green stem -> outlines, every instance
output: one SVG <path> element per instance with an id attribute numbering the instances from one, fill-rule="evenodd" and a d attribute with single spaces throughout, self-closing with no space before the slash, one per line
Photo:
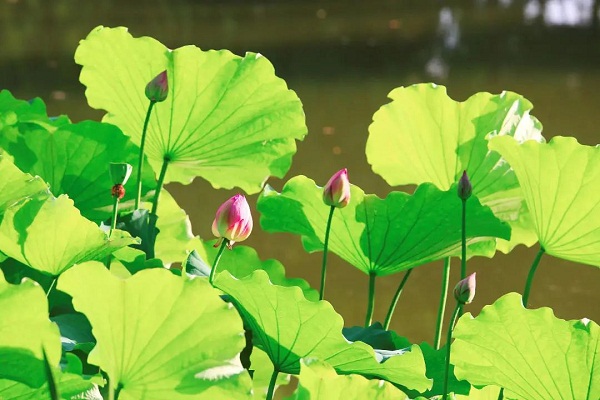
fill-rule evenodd
<path id="1" fill-rule="evenodd" d="M 367 311 L 365 321 L 365 329 L 371 325 L 374 308 L 375 298 L 375 281 L 376 275 L 373 271 L 369 275 L 369 289 L 368 300 Z"/>
<path id="2" fill-rule="evenodd" d="M 443 327 L 443 321 L 447 299 L 448 290 L 449 282 L 449 274 L 450 270 L 451 258 L 449 257 L 445 259 L 444 265 L 441 294 L 436 326 L 436 331 L 434 341 L 434 347 L 437 351 L 440 348 L 441 338 Z"/>
<path id="3" fill-rule="evenodd" d="M 324 299 L 324 295 L 326 279 L 326 274 L 327 258 L 329 237 L 333 215 L 336 207 L 331 205 L 327 223 L 325 235 L 323 255 L 321 276 L 320 295 L 319 299 L 322 300 Z"/>
<path id="4" fill-rule="evenodd" d="M 152 204 L 151 214 L 156 215 L 157 211 L 160 194 L 164 183 L 164 180 L 169 162 L 170 162 L 170 158 L 165 156 L 163 162 L 159 176 L 155 193 Z"/>
<path id="5" fill-rule="evenodd" d="M 399 285 L 397 290 L 391 303 L 386 316 L 384 323 L 383 329 L 388 330 L 393 314 L 399 298 L 408 279 L 413 269 L 408 269 L 405 274 L 403 278 Z"/>
<path id="6" fill-rule="evenodd" d="M 108 400 L 115 400 L 115 391 L 114 384 L 113 380 L 109 377 L 108 382 Z"/>
<path id="7" fill-rule="evenodd" d="M 222 242 L 214 261 L 213 266 L 210 273 L 209 280 L 210 283 L 213 284 L 214 277 L 216 273 L 217 266 L 218 264 L 225 247 L 226 247 L 229 242 L 228 239 L 224 238 L 223 237 Z"/>
<path id="8" fill-rule="evenodd" d="M 462 249 L 461 258 L 461 280 L 465 279 L 467 274 L 466 265 L 467 258 L 466 233 L 466 200 L 462 200 L 462 216 L 461 239 L 461 251 Z"/>
<path id="9" fill-rule="evenodd" d="M 272 400 L 273 398 L 276 383 L 279 371 L 275 368 L 274 370 L 271 377 L 266 398 L 266 400 Z"/>
<path id="10" fill-rule="evenodd" d="M 116 229 L 117 220 L 118 216 L 118 210 L 119 200 L 118 196 L 114 196 L 113 209 L 113 213 L 109 235 L 109 240 L 112 236 L 112 232 Z"/>
<path id="11" fill-rule="evenodd" d="M 50 286 L 49 287 L 48 291 L 46 293 L 46 297 L 48 297 L 51 291 L 54 287 L 56 283 L 57 279 L 57 277 L 53 277 L 53 279 Z"/>
<path id="12" fill-rule="evenodd" d="M 139 158 L 137 173 L 137 179 L 136 183 L 137 189 L 137 193 L 135 201 L 135 210 L 139 209 L 139 205 L 141 200 L 142 186 L 142 175 L 143 169 L 144 151 L 146 135 L 148 125 L 152 109 L 156 101 L 150 101 L 150 103 L 146 115 L 145 119 L 141 138 Z"/>
<path id="13" fill-rule="evenodd" d="M 536 270 L 545 251 L 543 247 L 541 247 L 536 256 L 530 268 L 525 287 L 522 299 L 523 305 L 525 307 L 527 307 L 528 300 L 530 293 L 532 283 Z"/>
<path id="14" fill-rule="evenodd" d="M 451 348 L 451 342 L 453 329 L 461 309 L 462 309 L 462 305 L 458 301 L 452 316 L 451 322 L 448 329 L 447 341 L 446 345 L 447 347 L 445 367 L 444 382 L 443 396 L 442 400 L 446 400 L 448 397 L 448 385 L 449 371 Z"/>
<path id="15" fill-rule="evenodd" d="M 503 400 L 504 398 L 504 388 L 501 388 L 499 392 L 498 399 L 499 400 Z"/>

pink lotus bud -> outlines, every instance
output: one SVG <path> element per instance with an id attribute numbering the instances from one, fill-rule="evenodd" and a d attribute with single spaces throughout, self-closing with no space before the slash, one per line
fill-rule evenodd
<path id="1" fill-rule="evenodd" d="M 466 200 L 471 196 L 472 192 L 472 186 L 465 169 L 458 183 L 458 187 L 457 192 L 459 198 L 463 200 Z"/>
<path id="2" fill-rule="evenodd" d="M 167 71 L 165 70 L 159 74 L 148 83 L 145 89 L 145 94 L 147 98 L 151 101 L 156 102 L 160 102 L 164 101 L 167 97 L 168 93 L 168 82 Z"/>
<path id="3" fill-rule="evenodd" d="M 473 273 L 466 278 L 458 282 L 454 289 L 454 297 L 458 302 L 463 304 L 467 304 L 471 303 L 474 298 L 476 289 L 476 273 Z"/>
<path id="4" fill-rule="evenodd" d="M 333 175 L 323 189 L 323 200 L 326 205 L 342 208 L 348 205 L 351 196 L 350 189 L 350 183 L 348 177 L 347 169 L 344 168 Z"/>
<path id="5" fill-rule="evenodd" d="M 219 207 L 212 225 L 212 231 L 215 236 L 221 238 L 228 239 L 230 248 L 236 242 L 240 242 L 248 238 L 253 228 L 253 221 L 249 206 L 244 195 L 239 194 L 232 197 Z"/>

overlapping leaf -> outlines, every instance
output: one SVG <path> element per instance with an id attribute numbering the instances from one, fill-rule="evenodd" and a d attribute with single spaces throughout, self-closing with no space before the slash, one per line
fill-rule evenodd
<path id="1" fill-rule="evenodd" d="M 0 216 L 11 206 L 27 198 L 34 197 L 44 198 L 50 196 L 47 184 L 38 177 L 33 177 L 29 174 L 24 173 L 20 170 L 9 160 L 5 154 L 0 153 Z"/>
<path id="2" fill-rule="evenodd" d="M 314 360 L 308 360 L 308 362 L 302 361 L 298 388 L 293 396 L 286 398 L 289 400 L 362 400 L 366 399 L 373 400 L 398 400 L 409 399 L 406 395 L 394 386 L 388 382 L 377 380 L 369 380 L 359 375 L 347 375 L 343 376 L 337 375 L 334 369 L 325 363 Z"/>
<path id="3" fill-rule="evenodd" d="M 441 191 L 431 184 L 422 184 L 412 196 L 402 192 L 392 192 L 383 200 L 374 195 L 365 195 L 361 189 L 355 186 L 351 188 L 352 199 L 349 205 L 334 212 L 328 249 L 366 273 L 374 273 L 380 276 L 391 274 L 455 254 L 460 247 L 461 237 L 461 219 L 462 205 L 454 190 Z M 329 209 L 322 201 L 322 190 L 311 180 L 303 176 L 298 176 L 291 179 L 284 187 L 280 194 L 268 187 L 259 198 L 257 207 L 261 214 L 260 224 L 266 231 L 292 232 L 302 236 L 304 246 L 309 252 L 322 250 Z M 467 243 L 474 243 L 494 237 L 510 238 L 510 228 L 494 216 L 489 208 L 481 206 L 476 198 L 472 196 L 467 203 L 467 213 L 469 220 L 467 227 Z"/>
<path id="4" fill-rule="evenodd" d="M 7 90 L 0 90 L 0 130 L 4 134 L 8 134 L 26 125 L 35 126 L 52 131 L 56 130 L 57 128 L 70 122 L 67 116 L 49 117 L 47 114 L 46 106 L 40 98 L 35 98 L 29 101 L 17 99 Z"/>
<path id="5" fill-rule="evenodd" d="M 75 61 L 83 66 L 80 79 L 87 88 L 86 93 L 90 106 L 108 111 L 104 120 L 120 127 L 136 143 L 140 143 L 142 128 L 149 102 L 144 95 L 145 85 L 160 72 L 167 69 L 169 92 L 166 101 L 156 104 L 150 120 L 146 142 L 146 153 L 153 168 L 158 171 L 166 157 L 170 160 L 165 181 L 188 183 L 196 176 L 201 176 L 217 187 L 231 188 L 237 186 L 248 192 L 258 192 L 269 175 L 282 177 L 289 168 L 297 139 L 302 139 L 307 131 L 301 104 L 295 93 L 287 88 L 285 82 L 275 76 L 273 67 L 267 59 L 257 54 L 247 53 L 243 58 L 226 51 L 202 51 L 193 45 L 171 50 L 150 37 L 133 38 L 124 28 L 97 27 L 80 44 L 75 55 Z"/>
<path id="6" fill-rule="evenodd" d="M 77 124 L 66 124 L 52 131 L 33 124 L 19 124 L 15 130 L 0 136 L 0 146 L 14 158 L 14 163 L 24 172 L 39 176 L 49 184 L 52 192 L 55 196 L 66 194 L 74 200 L 76 206 L 86 218 L 99 222 L 112 216 L 112 205 L 113 201 L 110 190 L 113 185 L 109 172 L 109 163 L 114 162 L 125 162 L 137 166 L 139 154 L 139 149 L 116 126 L 92 121 L 85 121 Z M 130 179 L 125 186 L 126 192 L 121 204 L 122 210 L 133 205 L 132 200 L 136 194 L 135 179 Z M 155 187 L 154 174 L 148 165 L 143 176 L 144 193 Z"/>
<path id="7" fill-rule="evenodd" d="M 13 285 L 6 282 L 0 270 L 0 309 L 2 313 L 0 320 L 0 371 L 0 380 L 8 380 L 18 382 L 31 387 L 40 387 L 46 380 L 42 348 L 46 349 L 47 356 L 51 365 L 58 365 L 61 352 L 59 329 L 50 322 L 48 315 L 48 303 L 44 291 L 33 281 L 27 280 L 19 285 Z"/>
<path id="8" fill-rule="evenodd" d="M 343 320 L 327 301 L 312 302 L 305 299 L 299 288 L 276 286 L 271 283 L 266 272 L 259 270 L 242 279 L 236 279 L 226 271 L 218 275 L 215 284 L 226 293 L 230 295 L 252 331 L 254 343 L 268 354 L 276 369 L 281 372 L 296 374 L 300 373 L 300 359 L 310 357 L 325 361 L 335 368 L 338 373 L 350 374 L 354 373 L 372 377 L 376 377 L 417 390 L 425 390 L 430 386 L 430 382 L 425 376 L 425 364 L 420 350 L 417 345 L 402 351 L 388 352 L 385 356 L 376 352 L 369 346 L 360 342 L 350 343 L 342 336 Z"/>
<path id="9" fill-rule="evenodd" d="M 242 322 L 235 310 L 227 307 L 207 281 L 199 279 L 186 281 L 163 269 L 143 270 L 126 280 L 115 277 L 100 263 L 92 262 L 79 265 L 63 274 L 59 279 L 58 288 L 72 296 L 75 309 L 86 314 L 90 321 L 97 344 L 87 361 L 97 366 L 106 372 L 116 388 L 121 387 L 119 398 L 124 400 L 181 399 L 250 399 L 250 378 L 239 363 L 239 353 L 244 345 Z"/>
<path id="10" fill-rule="evenodd" d="M 91 260 L 102 260 L 117 249 L 124 247 L 135 242 L 127 232 L 115 231 L 111 239 L 97 225 L 82 217 L 69 198 L 63 195 L 56 198 L 51 196 L 39 199 L 29 198 L 7 209 L 0 224 L 0 251 L 9 256 L 33 268 L 45 273 L 56 276 L 76 263 Z"/>
<path id="11" fill-rule="evenodd" d="M 455 341 L 452 346 L 451 362 L 455 365 L 456 377 L 467 380 L 474 385 L 496 385 L 505 388 L 505 398 L 535 400 L 556 399 L 591 400 L 600 398 L 600 327 L 590 320 L 568 321 L 555 318 L 550 308 L 531 310 L 523 308 L 521 296 L 515 293 L 509 293 L 496 301 L 493 305 L 485 307 L 475 319 L 469 313 L 460 318 L 454 332 Z"/>
<path id="12" fill-rule="evenodd" d="M 302 290 L 304 297 L 311 301 L 315 301 L 319 299 L 319 294 L 315 289 L 311 288 L 309 284 L 306 280 L 299 278 L 287 278 L 284 266 L 278 261 L 274 259 L 261 260 L 256 252 L 252 247 L 240 245 L 235 245 L 231 251 L 227 251 L 221 258 L 218 265 L 218 272 L 227 270 L 234 276 L 239 279 L 246 277 L 256 270 L 264 270 L 268 275 L 271 282 L 276 285 L 285 286 L 297 286 Z M 218 251 L 213 245 L 215 241 L 202 242 L 204 253 L 205 251 L 207 262 L 198 257 L 194 258 L 197 264 L 195 268 L 202 270 L 195 272 L 196 275 L 207 276 L 210 274 L 211 266 L 215 258 Z"/>
<path id="13" fill-rule="evenodd" d="M 513 92 L 504 92 L 499 95 L 477 93 L 464 102 L 456 102 L 447 95 L 445 87 L 431 84 L 421 84 L 393 89 L 389 96 L 393 101 L 381 107 L 374 115 L 366 150 L 368 160 L 375 172 L 379 174 L 391 185 L 419 184 L 429 182 L 446 191 L 458 179 L 463 170 L 467 171 L 473 185 L 474 194 L 485 204 L 490 206 L 499 217 L 517 227 L 510 243 L 500 245 L 501 250 L 508 251 L 516 244 L 523 243 L 529 246 L 536 242 L 531 232 L 517 181 L 508 164 L 502 162 L 499 154 L 488 151 L 488 135 L 512 136 L 520 141 L 531 140 L 542 141 L 541 124 L 529 114 L 532 106 L 528 100 Z"/>
<path id="14" fill-rule="evenodd" d="M 580 145 L 575 138 L 555 137 L 547 145 L 529 141 L 521 144 L 509 137 L 498 137 L 490 141 L 490 148 L 498 152 L 510 163 L 523 189 L 524 197 L 531 212 L 539 242 L 546 252 L 557 257 L 600 267 L 600 192 L 598 185 L 600 178 L 600 148 Z"/>

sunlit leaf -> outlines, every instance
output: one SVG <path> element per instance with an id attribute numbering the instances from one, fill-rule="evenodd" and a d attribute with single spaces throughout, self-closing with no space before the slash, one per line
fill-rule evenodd
<path id="1" fill-rule="evenodd" d="M 337 375 L 335 370 L 327 364 L 316 360 L 309 360 L 306 362 L 302 361 L 299 379 L 299 385 L 293 396 L 286 398 L 290 400 L 402 400 L 409 398 L 404 393 L 388 382 L 377 380 L 369 380 L 359 375 Z"/>
<path id="2" fill-rule="evenodd" d="M 35 126 L 53 131 L 59 127 L 70 122 L 66 116 L 50 117 L 47 114 L 46 106 L 40 98 L 35 98 L 29 101 L 17 99 L 7 90 L 2 90 L 0 93 L 0 130 L 3 134 L 7 134 L 26 125 Z"/>
<path id="3" fill-rule="evenodd" d="M 539 242 L 546 252 L 557 257 L 600 267 L 600 218 L 600 192 L 598 184 L 600 180 L 600 148 L 580 145 L 575 138 L 555 137 L 547 145 L 531 141 L 520 144 L 509 137 L 499 137 L 490 141 L 490 148 L 500 153 L 510 163 L 523 189 L 525 199 L 530 210 Z"/>
<path id="4" fill-rule="evenodd" d="M 204 279 L 186 281 L 164 269 L 143 270 L 125 280 L 115 277 L 101 263 L 91 262 L 74 267 L 59 277 L 58 288 L 72 296 L 74 308 L 87 315 L 98 343 L 89 355 L 88 362 L 99 366 L 114 383 L 114 388 L 121 387 L 119 400 L 184 399 L 250 399 L 251 381 L 239 363 L 239 353 L 244 345 L 242 322 L 236 311 L 221 300 L 216 290 Z"/>
<path id="5" fill-rule="evenodd" d="M 271 283 L 265 271 L 258 270 L 243 279 L 236 279 L 228 272 L 219 273 L 215 281 L 215 285 L 231 296 L 253 333 L 254 344 L 266 352 L 277 370 L 285 373 L 298 374 L 300 370 L 300 359 L 309 357 L 328 362 L 339 373 L 349 374 L 353 373 L 380 378 L 418 390 L 425 390 L 430 386 L 430 382 L 425 376 L 425 365 L 420 349 L 416 346 L 384 355 L 374 352 L 371 347 L 361 342 L 349 343 L 342 335 L 343 319 L 327 301 L 312 302 L 306 299 L 299 288 L 276 286 Z"/>
<path id="6" fill-rule="evenodd" d="M 218 272 L 226 270 L 239 279 L 246 277 L 256 270 L 264 270 L 268 275 L 271 282 L 276 285 L 285 286 L 297 286 L 302 290 L 304 297 L 311 301 L 315 301 L 319 299 L 319 294 L 315 289 L 311 288 L 308 282 L 300 278 L 287 278 L 284 266 L 278 261 L 274 259 L 261 260 L 256 251 L 252 247 L 240 245 L 235 245 L 231 251 L 227 251 L 221 258 L 218 265 Z M 198 259 L 200 263 L 204 264 L 203 270 L 209 274 L 218 250 L 214 246 L 214 241 L 203 242 L 203 247 L 209 261 Z"/>
<path id="7" fill-rule="evenodd" d="M 7 208 L 25 199 L 33 197 L 44 198 L 50 197 L 50 193 L 47 184 L 38 177 L 34 177 L 29 174 L 24 173 L 20 170 L 7 158 L 6 154 L 0 153 L 0 215 L 4 214 Z"/>
<path id="8" fill-rule="evenodd" d="M 23 125 L 15 132 L 3 134 L 0 138 L 0 146 L 14 158 L 14 163 L 24 172 L 39 176 L 48 183 L 52 192 L 56 196 L 67 193 L 84 217 L 99 222 L 112 216 L 113 199 L 111 195 L 112 181 L 109 174 L 109 163 L 114 162 L 127 163 L 138 166 L 139 149 L 116 126 L 92 121 L 85 121 L 77 124 L 66 124 L 55 130 L 50 131 L 31 124 Z M 135 179 L 131 179 L 125 184 L 126 193 L 121 202 L 121 209 L 134 206 L 132 200 L 136 194 Z M 154 175 L 149 166 L 144 172 L 144 195 L 155 186 Z"/>
<path id="9" fill-rule="evenodd" d="M 521 296 L 515 293 L 510 293 L 498 299 L 493 305 L 486 306 L 475 319 L 470 314 L 462 315 L 454 331 L 455 341 L 452 346 L 451 362 L 455 365 L 455 373 L 459 379 L 466 379 L 474 385 L 496 385 L 505 388 L 505 397 L 511 399 L 545 400 L 552 399 L 594 400 L 600 398 L 600 329 L 597 324 L 590 320 L 567 321 L 556 318 L 548 307 L 532 310 L 523 308 Z"/>
<path id="10" fill-rule="evenodd" d="M 478 93 L 463 102 L 456 102 L 447 95 L 445 87 L 431 84 L 421 84 L 394 89 L 389 95 L 391 102 L 381 107 L 375 114 L 369 130 L 366 152 L 368 160 L 375 172 L 380 175 L 392 186 L 430 182 L 447 191 L 466 169 L 473 186 L 473 192 L 485 205 L 489 205 L 498 216 L 509 223 L 519 225 L 509 244 L 503 243 L 499 249 L 507 251 L 520 242 L 529 246 L 536 242 L 527 223 L 526 210 L 523 204 L 517 180 L 507 164 L 502 162 L 499 155 L 488 150 L 488 135 L 514 136 L 518 141 L 533 140 L 542 141 L 541 131 L 542 127 L 538 120 L 529 114 L 533 106 L 529 101 L 516 93 L 504 92 L 498 95 L 487 93 Z"/>
<path id="11" fill-rule="evenodd" d="M 48 315 L 48 303 L 44 291 L 34 281 L 26 280 L 18 285 L 13 285 L 6 282 L 2 273 L 0 271 L 0 307 L 2 317 L 0 319 L 0 369 L 0 378 L 19 382 L 34 387 L 39 387 L 47 380 L 44 366 L 42 348 L 46 348 L 47 356 L 51 365 L 58 365 L 61 353 L 59 332 L 57 327 L 50 322 Z"/>
<path id="12" fill-rule="evenodd" d="M 419 186 L 413 195 L 402 192 L 392 192 L 384 199 L 371 195 L 365 195 L 361 189 L 353 185 L 351 189 L 351 201 L 349 205 L 334 212 L 328 249 L 365 273 L 374 273 L 379 276 L 388 275 L 452 255 L 459 251 L 461 240 L 461 220 L 462 204 L 454 189 L 445 192 L 428 183 Z M 280 193 L 268 188 L 260 196 L 257 207 L 261 214 L 260 222 L 263 229 L 273 232 L 289 232 L 301 235 L 304 246 L 309 252 L 322 250 L 329 209 L 322 201 L 322 190 L 311 180 L 303 176 L 291 178 Z M 510 238 L 510 227 L 497 219 L 487 207 L 482 207 L 474 196 L 467 203 L 468 224 L 467 229 L 468 243 L 475 243 L 494 237 Z"/>
<path id="13" fill-rule="evenodd" d="M 91 260 L 103 260 L 114 251 L 135 242 L 127 232 L 115 231 L 109 240 L 107 234 L 92 222 L 82 217 L 69 198 L 63 195 L 57 198 L 51 197 L 40 199 L 28 199 L 9 208 L 5 213 L 0 225 L 0 251 L 13 258 L 35 269 L 51 275 L 56 276 L 76 263 Z"/>
<path id="14" fill-rule="evenodd" d="M 83 66 L 80 79 L 87 88 L 86 95 L 90 106 L 109 112 L 103 120 L 119 126 L 136 143 L 140 144 L 142 128 L 149 102 L 144 93 L 145 85 L 160 72 L 167 69 L 169 92 L 166 101 L 156 104 L 152 112 L 146 140 L 146 154 L 155 171 L 159 171 L 165 158 L 170 159 L 165 182 L 189 183 L 196 176 L 203 177 L 216 187 L 230 188 L 237 186 L 251 193 L 259 191 L 268 176 L 282 177 L 290 167 L 291 158 L 296 149 L 295 141 L 303 138 L 307 131 L 301 104 L 295 93 L 288 89 L 284 81 L 275 76 L 273 67 L 265 57 L 252 53 L 239 57 L 227 51 L 202 51 L 193 45 L 171 50 L 150 37 L 133 38 L 124 28 L 97 27 L 80 44 L 75 55 L 76 62 Z"/>

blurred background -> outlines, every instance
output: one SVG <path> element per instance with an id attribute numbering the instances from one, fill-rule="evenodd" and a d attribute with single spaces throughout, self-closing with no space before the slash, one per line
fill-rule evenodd
<path id="1" fill-rule="evenodd" d="M 304 142 L 299 142 L 293 165 L 285 180 L 272 179 L 268 182 L 279 190 L 288 178 L 303 173 L 322 185 L 339 169 L 347 166 L 351 181 L 368 192 L 384 196 L 392 189 L 367 165 L 364 150 L 373 113 L 388 101 L 386 96 L 393 88 L 423 82 L 433 82 L 447 86 L 449 95 L 460 102 L 480 90 L 498 93 L 504 90 L 519 92 L 534 103 L 533 114 L 543 122 L 546 139 L 556 135 L 573 135 L 583 144 L 594 145 L 600 142 L 600 21 L 598 0 L 465 0 L 461 1 L 399 0 L 340 1 L 292 0 L 253 1 L 249 0 L 194 1 L 190 0 L 0 0 L 0 89 L 8 89 L 18 98 L 40 97 L 47 103 L 50 114 L 68 114 L 73 121 L 102 118 L 102 112 L 88 108 L 73 55 L 78 43 L 96 26 L 128 26 L 133 36 L 152 36 L 172 49 L 189 43 L 204 49 L 228 49 L 241 56 L 247 51 L 260 52 L 274 64 L 277 73 L 297 92 L 304 105 L 309 133 Z M 551 306 L 559 317 L 569 319 L 587 317 L 600 322 L 600 269 L 544 256 L 536 275 L 529 307 Z M 441 261 L 415 269 L 400 300 L 391 327 L 414 342 L 433 341 L 442 271 Z M 522 292 L 528 270 L 538 248 L 519 247 L 510 254 L 470 261 L 468 269 L 478 271 L 478 297 L 466 310 L 475 313 L 509 291 Z M 286 266 L 288 276 L 303 277 L 318 289 L 321 253 L 306 255 L 297 236 L 265 233 L 258 228 L 258 212 L 254 212 L 256 230 L 244 244 L 255 247 L 262 258 L 277 258 Z M 366 308 L 368 277 L 333 255 L 328 268 L 327 297 L 349 325 L 362 325 Z M 199 178 L 189 186 L 173 185 L 167 187 L 190 215 L 194 233 L 210 240 L 210 227 L 216 208 L 234 192 L 216 191 Z M 375 319 L 382 320 L 402 274 L 378 279 Z M 450 288 L 458 279 L 459 261 L 454 262 Z M 250 196 L 251 208 L 255 206 L 256 196 Z"/>

